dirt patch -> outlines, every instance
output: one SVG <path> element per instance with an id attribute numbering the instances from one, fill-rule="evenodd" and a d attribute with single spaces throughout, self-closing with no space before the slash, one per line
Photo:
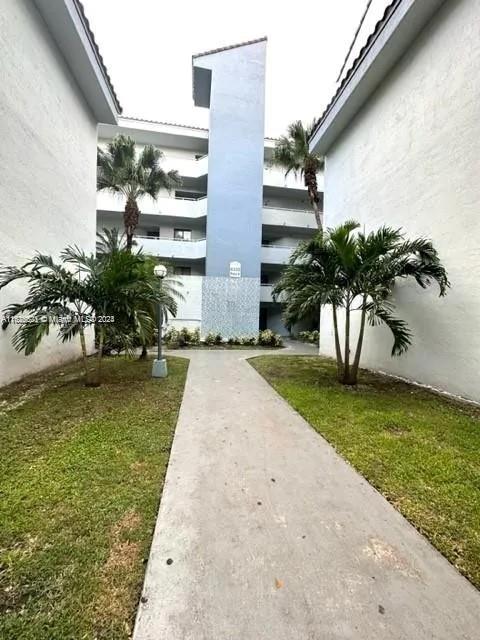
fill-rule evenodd
<path id="1" fill-rule="evenodd" d="M 96 607 L 96 619 L 99 629 L 111 628 L 121 626 L 129 633 L 131 632 L 131 599 L 132 579 L 135 575 L 134 569 L 139 560 L 140 552 L 140 547 L 139 543 L 128 540 L 128 534 L 132 533 L 141 525 L 141 519 L 138 513 L 132 510 L 125 513 L 119 521 L 111 528 L 111 537 L 112 543 L 108 557 L 101 571 L 100 586 Z"/>
<path id="2" fill-rule="evenodd" d="M 384 427 L 385 431 L 387 431 L 390 435 L 394 436 L 399 437 L 406 435 L 412 431 L 408 426 L 395 423 L 391 423 L 387 423 Z"/>
<path id="3" fill-rule="evenodd" d="M 133 472 L 138 473 L 142 473 L 146 470 L 147 466 L 148 465 L 144 462 L 140 461 L 134 461 L 130 466 L 130 468 Z"/>

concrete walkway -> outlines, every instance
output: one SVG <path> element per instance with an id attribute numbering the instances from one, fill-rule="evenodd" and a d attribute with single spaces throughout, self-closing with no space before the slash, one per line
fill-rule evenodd
<path id="1" fill-rule="evenodd" d="M 185 393 L 178 422 L 134 636 L 135 640 L 474 640 L 480 639 L 480 594 L 397 512 L 282 400 L 244 359 L 259 352 L 229 351 L 192 351 Z"/>

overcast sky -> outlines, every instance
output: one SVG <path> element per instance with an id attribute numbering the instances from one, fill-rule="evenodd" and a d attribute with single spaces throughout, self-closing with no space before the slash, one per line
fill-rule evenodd
<path id="1" fill-rule="evenodd" d="M 333 94 L 336 80 L 351 41 L 367 4 L 367 0 L 237 0 L 179 0 L 166 2 L 162 0 L 83 0 L 84 7 L 123 109 L 124 115 L 208 127 L 208 110 L 193 106 L 192 93 L 191 56 L 195 53 L 267 35 L 266 135 L 276 136 L 282 133 L 289 122 L 299 118 L 307 122 L 320 115 Z M 389 0 L 372 0 L 365 22 L 351 56 L 351 61 L 382 14 Z"/>

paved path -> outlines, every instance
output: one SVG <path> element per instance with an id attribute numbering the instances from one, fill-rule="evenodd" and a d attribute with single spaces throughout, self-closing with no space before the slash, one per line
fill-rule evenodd
<path id="1" fill-rule="evenodd" d="M 133 640 L 480 640 L 480 595 L 401 515 L 343 460 L 270 387 L 244 359 L 252 354 L 241 351 L 191 351 L 191 360 L 144 588 Z"/>

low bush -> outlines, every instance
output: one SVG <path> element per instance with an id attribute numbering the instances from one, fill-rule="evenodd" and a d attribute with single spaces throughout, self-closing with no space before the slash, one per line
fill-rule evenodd
<path id="1" fill-rule="evenodd" d="M 168 346 L 170 348 L 178 348 L 192 346 L 196 346 L 200 344 L 200 332 L 199 328 L 191 330 L 186 327 L 184 327 L 178 330 L 174 327 L 170 327 L 164 336 L 164 341 Z"/>
<path id="2" fill-rule="evenodd" d="M 319 332 L 318 330 L 315 330 L 311 331 L 302 331 L 298 333 L 298 339 L 303 342 L 307 342 L 318 345 L 319 339 Z"/>
<path id="3" fill-rule="evenodd" d="M 279 347 L 283 346 L 283 342 L 282 337 L 271 330 L 267 329 L 256 335 L 233 336 L 224 340 L 220 333 L 209 332 L 204 338 L 202 343 L 206 346 L 219 346 L 223 345 L 234 346 L 248 346 Z M 164 334 L 164 340 L 168 347 L 173 349 L 191 346 L 197 346 L 201 345 L 200 329 L 189 330 L 186 326 L 178 330 L 174 327 L 170 327 Z"/>
<path id="4" fill-rule="evenodd" d="M 279 347 L 283 346 L 283 341 L 282 337 L 278 334 L 269 329 L 265 329 L 267 330 L 260 331 L 258 337 L 258 344 L 262 346 Z"/>
<path id="5" fill-rule="evenodd" d="M 204 341 L 205 345 L 210 346 L 221 343 L 221 336 L 212 332 L 210 332 L 205 336 Z M 216 342 L 218 338 L 220 338 L 220 342 Z"/>

